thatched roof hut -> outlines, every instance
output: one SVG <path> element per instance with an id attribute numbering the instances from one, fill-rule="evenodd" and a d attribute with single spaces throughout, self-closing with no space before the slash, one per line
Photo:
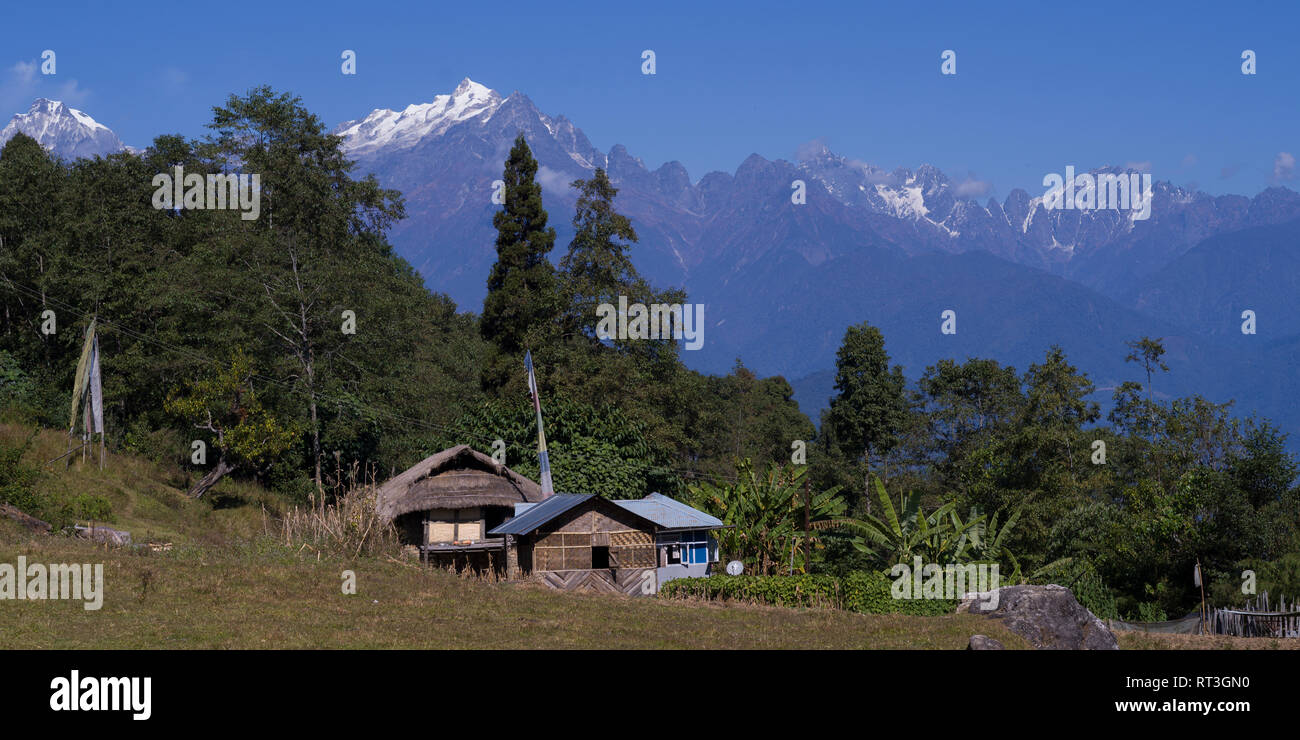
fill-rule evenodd
<path id="1" fill-rule="evenodd" d="M 431 455 L 388 481 L 379 490 L 376 504 L 377 514 L 387 522 L 405 514 L 434 509 L 460 509 L 497 506 L 513 508 L 516 503 L 534 503 L 543 500 L 540 485 L 500 464 L 492 458 L 465 445 L 460 445 Z"/>

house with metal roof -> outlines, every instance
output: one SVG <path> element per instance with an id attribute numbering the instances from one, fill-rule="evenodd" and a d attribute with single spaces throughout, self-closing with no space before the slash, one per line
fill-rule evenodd
<path id="1" fill-rule="evenodd" d="M 676 578 L 708 575 L 718 559 L 718 544 L 711 532 L 724 526 L 720 520 L 657 492 L 637 500 L 609 500 L 595 495 L 559 494 L 546 497 L 538 484 L 477 451 L 462 445 L 432 455 L 383 484 L 377 493 L 376 510 L 383 521 L 393 523 L 403 544 L 419 553 L 421 559 L 440 566 L 502 573 L 509 579 L 531 578 L 565 590 L 593 590 L 652 596 L 663 582 Z"/>
<path id="2" fill-rule="evenodd" d="M 486 533 L 504 538 L 507 579 L 531 577 L 560 590 L 590 590 L 638 595 L 654 595 L 662 583 L 673 578 L 709 575 L 718 558 L 718 544 L 711 531 L 724 526 L 721 520 L 657 493 L 638 500 L 609 500 L 594 495 L 558 494 L 536 503 L 517 503 L 515 516 Z"/>

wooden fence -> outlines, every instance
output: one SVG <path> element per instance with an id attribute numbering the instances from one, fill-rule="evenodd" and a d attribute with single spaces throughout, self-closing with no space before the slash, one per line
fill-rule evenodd
<path id="1" fill-rule="evenodd" d="M 1250 637 L 1256 636 L 1300 638 L 1300 604 L 1293 600 L 1289 604 L 1284 597 L 1272 604 L 1266 591 L 1250 601 L 1242 609 L 1213 609 L 1209 629 L 1210 633 Z"/>

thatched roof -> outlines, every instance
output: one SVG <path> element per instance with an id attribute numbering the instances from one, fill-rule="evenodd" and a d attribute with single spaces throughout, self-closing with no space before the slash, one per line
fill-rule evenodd
<path id="1" fill-rule="evenodd" d="M 388 522 L 409 512 L 438 508 L 462 508 L 484 506 L 512 506 L 517 503 L 542 501 L 542 493 L 539 484 L 499 464 L 492 458 L 465 445 L 461 445 L 434 454 L 386 482 L 379 490 L 376 505 L 378 515 Z"/>

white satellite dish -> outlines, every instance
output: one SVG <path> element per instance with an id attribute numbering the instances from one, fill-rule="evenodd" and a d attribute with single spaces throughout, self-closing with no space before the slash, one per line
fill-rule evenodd
<path id="1" fill-rule="evenodd" d="M 742 562 L 737 560 L 733 560 L 728 563 L 726 567 L 726 571 L 729 575 L 736 576 L 741 575 L 745 569 Z"/>

